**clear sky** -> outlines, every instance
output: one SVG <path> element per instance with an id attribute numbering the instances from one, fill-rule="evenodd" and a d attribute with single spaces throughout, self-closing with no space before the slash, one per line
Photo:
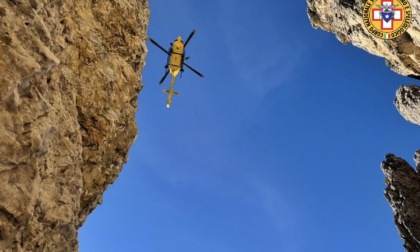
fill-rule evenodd
<path id="1" fill-rule="evenodd" d="M 380 164 L 386 153 L 392 152 L 410 161 L 420 141 L 419 127 L 407 122 L 399 115 L 392 102 L 399 84 L 413 84 L 416 80 L 397 75 L 385 66 L 384 60 L 351 45 L 344 46 L 330 33 L 313 29 L 307 17 L 305 1 L 251 0 L 163 0 L 150 2 L 151 16 L 148 34 L 166 48 L 179 35 L 186 38 L 193 29 L 198 30 L 187 48 L 188 63 L 206 76 L 202 79 L 186 69 L 181 79 L 177 79 L 175 89 L 181 94 L 173 98 L 172 108 L 166 109 L 166 96 L 161 89 L 169 87 L 169 77 L 162 86 L 157 85 L 165 71 L 166 55 L 150 43 L 137 116 L 139 135 L 130 152 L 129 159 L 118 179 L 105 193 L 103 205 L 97 207 L 80 230 L 80 251 L 203 252 L 403 252 L 402 243 L 393 222 L 392 210 L 382 194 L 385 186 Z"/>

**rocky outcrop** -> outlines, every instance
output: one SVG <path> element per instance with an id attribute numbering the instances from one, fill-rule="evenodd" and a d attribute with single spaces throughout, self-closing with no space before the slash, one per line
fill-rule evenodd
<path id="1" fill-rule="evenodd" d="M 307 0 L 308 10 L 308 15 L 314 28 L 321 28 L 327 31 L 335 33 L 337 38 L 344 44 L 350 43 L 367 51 L 372 54 L 385 58 L 386 63 L 391 69 L 400 74 L 417 78 L 420 78 L 420 2 L 416 1 L 410 1 L 412 12 L 412 22 L 410 28 L 401 36 L 392 40 L 385 40 L 371 36 L 364 26 L 362 15 L 363 7 L 367 0 L 358 1 L 354 0 Z"/>
<path id="2" fill-rule="evenodd" d="M 398 89 L 396 97 L 394 100 L 394 104 L 395 104 L 400 114 L 408 121 L 414 124 L 420 125 L 420 87 L 413 85 L 409 86 L 402 86 Z"/>
<path id="3" fill-rule="evenodd" d="M 391 206 L 394 216 L 395 223 L 404 242 L 404 246 L 407 251 L 414 252 L 420 251 L 420 198 L 420 177 L 419 173 L 420 169 L 420 151 L 417 151 L 414 157 L 416 163 L 417 169 L 415 170 L 404 160 L 392 154 L 386 155 L 386 159 L 382 164 L 382 169 L 386 177 L 385 181 L 387 186 L 385 190 L 385 195 Z"/>
<path id="4" fill-rule="evenodd" d="M 102 1 L 62 0 L 53 1 L 43 0 L 0 0 L 0 251 L 78 251 L 77 230 L 83 223 L 88 215 L 101 201 L 103 192 L 117 177 L 127 159 L 127 153 L 137 134 L 137 129 L 134 118 L 137 107 L 138 94 L 142 87 L 140 74 L 145 62 L 146 48 L 145 44 L 149 13 L 147 0 L 106 0 Z"/>
<path id="5" fill-rule="evenodd" d="M 335 33 L 337 37 L 341 42 L 346 44 L 350 43 L 367 51 L 372 54 L 385 58 L 386 64 L 394 71 L 400 74 L 418 79 L 420 79 L 420 1 L 410 1 L 413 19 L 410 28 L 400 37 L 390 40 L 384 40 L 370 35 L 364 25 L 362 17 L 363 6 L 368 1 L 342 0 L 307 0 L 309 18 L 314 28 L 321 28 L 327 31 Z M 391 154 L 386 155 L 386 159 L 381 165 L 386 178 L 386 186 L 385 195 L 391 206 L 395 217 L 395 223 L 404 242 L 404 246 L 408 252 L 420 252 L 420 177 L 419 173 L 420 151 L 417 151 L 415 157 L 417 169 L 413 169 L 406 161 Z M 420 88 L 411 84 L 411 86 L 401 86 L 398 91 L 394 103 L 402 116 L 411 123 L 420 125 Z"/>

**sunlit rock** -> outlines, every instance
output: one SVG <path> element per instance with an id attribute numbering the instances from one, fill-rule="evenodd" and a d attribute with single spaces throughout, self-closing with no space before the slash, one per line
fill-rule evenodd
<path id="1" fill-rule="evenodd" d="M 147 0 L 85 1 L 8 0 L 0 2 L 0 239 L 0 251 L 78 251 L 77 231 L 88 215 L 101 201 L 103 192 L 117 177 L 127 159 L 127 153 L 137 134 L 137 128 L 134 117 L 137 106 L 138 94 L 142 87 L 140 74 L 145 62 L 146 50 L 146 33 L 149 17 Z"/>

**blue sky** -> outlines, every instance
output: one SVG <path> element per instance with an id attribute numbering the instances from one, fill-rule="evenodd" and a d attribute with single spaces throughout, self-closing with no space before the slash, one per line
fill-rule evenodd
<path id="1" fill-rule="evenodd" d="M 150 1 L 151 17 L 148 35 L 165 47 L 179 35 L 186 38 L 193 28 L 198 31 L 187 47 L 188 63 L 206 76 L 202 79 L 187 69 L 174 87 L 181 94 L 173 98 L 172 108 L 166 109 L 166 96 L 161 90 L 169 87 L 169 77 L 162 86 L 157 85 L 164 72 L 165 54 L 149 43 L 149 51 L 143 75 L 144 88 L 140 94 L 138 115 L 139 135 L 130 152 L 129 160 L 118 179 L 105 193 L 103 205 L 97 207 L 80 230 L 80 251 L 211 252 L 306 252 L 403 251 L 402 243 L 394 226 L 392 212 L 383 195 L 385 186 L 380 164 L 386 153 L 392 152 L 411 161 L 419 140 L 418 127 L 405 121 L 398 113 L 392 103 L 398 85 L 415 83 L 414 79 L 397 75 L 386 67 L 383 60 L 351 45 L 344 46 L 332 34 L 312 28 L 306 14 L 306 3 L 302 1 L 288 1 L 190 0 L 168 1 Z"/>

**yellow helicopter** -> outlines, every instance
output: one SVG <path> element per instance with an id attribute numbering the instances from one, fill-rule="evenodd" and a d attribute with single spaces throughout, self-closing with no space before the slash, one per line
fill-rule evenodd
<path id="1" fill-rule="evenodd" d="M 172 75 L 171 85 L 169 90 L 164 89 L 163 92 L 168 93 L 167 108 L 170 108 L 172 100 L 172 95 L 178 95 L 178 93 L 174 91 L 174 84 L 176 76 L 181 72 L 181 76 L 184 70 L 182 66 L 185 66 L 195 73 L 200 77 L 204 77 L 203 75 L 184 62 L 190 57 L 185 57 L 185 48 L 195 33 L 195 30 L 193 30 L 184 44 L 180 35 L 171 45 L 169 51 L 166 50 L 150 37 L 147 39 L 160 49 L 165 52 L 168 56 L 167 64 L 165 66 L 166 70 L 164 75 L 162 79 L 160 80 L 159 84 L 162 84 L 169 73 Z"/>

